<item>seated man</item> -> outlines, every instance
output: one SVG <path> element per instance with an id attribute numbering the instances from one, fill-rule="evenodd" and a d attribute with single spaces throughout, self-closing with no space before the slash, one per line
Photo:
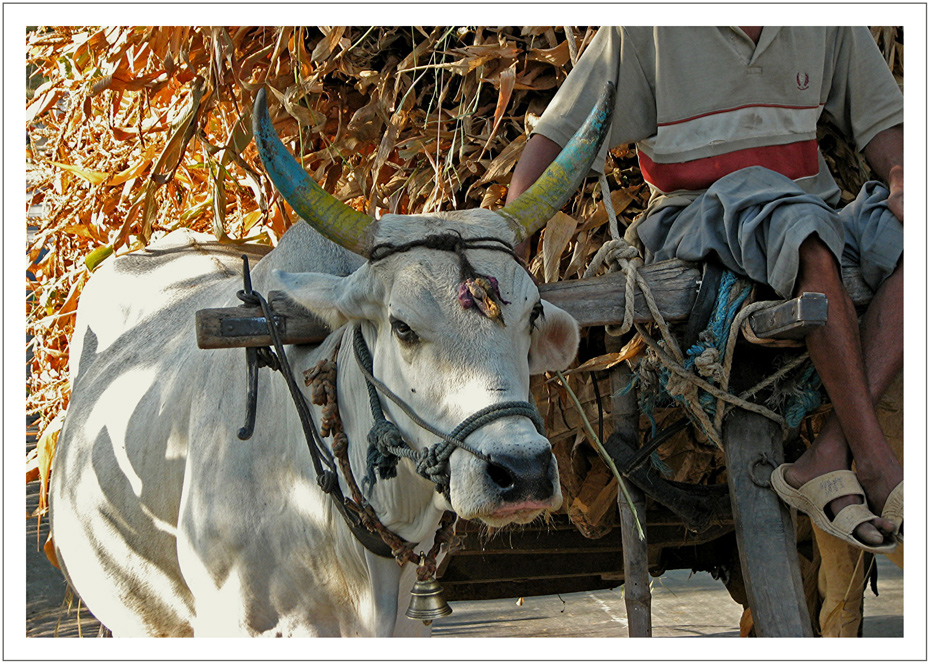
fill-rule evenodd
<path id="1" fill-rule="evenodd" d="M 903 470 L 879 428 L 874 407 L 903 365 L 903 97 L 867 28 L 837 27 L 699 27 L 633 28 L 601 27 L 540 120 L 515 170 L 507 201 L 525 191 L 581 123 L 607 79 L 619 82 L 611 133 L 596 164 L 603 168 L 607 148 L 636 142 L 642 175 L 652 191 L 648 207 L 629 230 L 643 243 L 648 261 L 678 258 L 695 262 L 714 255 L 729 269 L 771 286 L 781 296 L 788 299 L 803 291 L 824 292 L 829 300 L 828 323 L 806 337 L 809 353 L 835 408 L 811 447 L 793 464 L 784 464 L 773 473 L 772 485 L 784 501 L 809 515 L 818 527 L 866 550 L 890 553 L 903 538 Z M 885 183 L 867 182 L 856 201 L 836 212 L 841 193 L 818 150 L 815 124 L 824 112 L 850 137 Z M 840 261 L 856 263 L 875 294 L 859 328 L 856 313 L 841 279 Z"/>

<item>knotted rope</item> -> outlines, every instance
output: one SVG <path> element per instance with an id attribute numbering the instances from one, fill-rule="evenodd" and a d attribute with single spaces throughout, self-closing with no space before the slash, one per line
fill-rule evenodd
<path id="1" fill-rule="evenodd" d="M 383 525 L 370 503 L 365 499 L 355 479 L 348 455 L 348 438 L 344 431 L 338 409 L 336 380 L 337 372 L 336 357 L 340 348 L 337 344 L 331 358 L 320 360 L 314 368 L 305 372 L 305 384 L 311 387 L 311 402 L 322 407 L 320 432 L 323 437 L 333 436 L 332 451 L 338 462 L 353 500 L 351 504 L 365 528 L 380 536 L 381 540 L 390 547 L 393 556 L 400 566 L 408 562 L 418 563 L 417 575 L 436 572 L 436 559 L 442 545 L 450 547 L 453 539 L 452 531 L 456 518 L 455 513 L 448 511 L 444 512 L 434 538 L 434 545 L 425 556 L 416 554 L 416 545 L 405 540 Z"/>
<path id="2" fill-rule="evenodd" d="M 620 271 L 626 276 L 625 289 L 625 301 L 623 322 L 618 326 L 607 326 L 607 332 L 613 336 L 621 336 L 630 331 L 634 323 L 634 301 L 636 285 L 639 285 L 642 292 L 646 294 L 648 287 L 639 273 L 639 268 L 643 266 L 643 261 L 639 254 L 638 250 L 621 237 L 605 242 L 598 250 L 584 274 L 584 278 L 594 276 L 602 266 L 606 265 L 609 272 Z"/>
<path id="3" fill-rule="evenodd" d="M 356 326 L 353 333 L 353 350 L 360 369 L 365 377 L 374 424 L 369 433 L 368 470 L 362 484 L 367 487 L 374 484 L 378 478 L 387 479 L 396 476 L 396 465 L 400 457 L 411 459 L 418 474 L 435 483 L 438 491 L 448 496 L 450 479 L 448 461 L 457 447 L 487 462 L 491 462 L 491 458 L 464 441 L 469 435 L 480 428 L 500 418 L 518 416 L 530 418 L 539 433 L 545 435 L 544 423 L 536 407 L 528 402 L 513 401 L 493 404 L 469 416 L 449 434 L 441 431 L 421 418 L 412 408 L 373 375 L 373 359 L 362 335 L 360 327 Z M 418 452 L 410 447 L 395 424 L 386 419 L 380 402 L 379 393 L 390 399 L 418 426 L 441 439 L 439 442 Z"/>
<path id="4" fill-rule="evenodd" d="M 585 279 L 593 276 L 604 266 L 608 272 L 621 271 L 626 277 L 623 322 L 618 326 L 608 326 L 607 332 L 618 337 L 634 328 L 665 369 L 666 377 L 657 386 L 678 402 L 718 448 L 722 449 L 722 426 L 725 415 L 736 407 L 760 414 L 778 423 L 786 439 L 790 428 L 819 403 L 819 394 L 815 397 L 809 389 L 792 406 L 790 422 L 772 410 L 746 400 L 782 377 L 807 359 L 806 353 L 757 385 L 739 395 L 733 395 L 728 390 L 733 355 L 740 330 L 751 329 L 747 321 L 752 314 L 771 303 L 757 302 L 747 305 L 748 289 L 731 273 L 718 294 L 718 306 L 711 324 L 713 329 L 705 332 L 710 341 L 688 350 L 687 358 L 681 351 L 656 303 L 648 284 L 639 271 L 644 263 L 639 251 L 620 236 L 618 223 L 612 205 L 606 179 L 602 174 L 600 181 L 601 189 L 610 224 L 611 238 L 597 251 L 584 275 Z M 642 325 L 634 322 L 634 300 L 636 288 L 640 290 L 661 336 L 661 342 L 652 337 Z M 728 292 L 736 287 L 740 292 L 734 297 Z"/>

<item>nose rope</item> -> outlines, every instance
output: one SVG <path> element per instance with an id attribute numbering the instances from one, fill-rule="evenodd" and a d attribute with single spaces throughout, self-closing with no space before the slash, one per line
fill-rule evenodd
<path id="1" fill-rule="evenodd" d="M 367 486 L 374 485 L 378 478 L 387 479 L 396 476 L 396 464 L 401 456 L 415 461 L 416 473 L 435 483 L 438 491 L 448 496 L 450 475 L 448 461 L 455 449 L 460 448 L 489 463 L 493 463 L 490 457 L 464 442 L 468 435 L 501 417 L 524 416 L 532 421 L 538 433 L 545 435 L 544 423 L 536 407 L 528 401 L 513 401 L 493 404 L 472 414 L 456 427 L 450 434 L 440 431 L 417 415 L 412 408 L 373 375 L 373 362 L 370 351 L 362 335 L 360 326 L 355 326 L 353 337 L 353 350 L 360 369 L 365 377 L 373 417 L 375 421 L 369 434 L 368 473 L 362 483 Z M 395 424 L 387 420 L 382 409 L 378 392 L 390 399 L 419 427 L 440 438 L 440 442 L 419 452 L 411 448 Z"/>

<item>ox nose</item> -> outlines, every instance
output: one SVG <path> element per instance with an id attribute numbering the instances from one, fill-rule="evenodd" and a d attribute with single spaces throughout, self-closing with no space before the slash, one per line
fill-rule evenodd
<path id="1" fill-rule="evenodd" d="M 549 500 L 555 492 L 549 467 L 553 459 L 550 449 L 546 449 L 537 453 L 521 454 L 494 454 L 486 465 L 486 472 L 491 481 L 491 486 L 496 489 L 502 502 L 537 501 Z"/>

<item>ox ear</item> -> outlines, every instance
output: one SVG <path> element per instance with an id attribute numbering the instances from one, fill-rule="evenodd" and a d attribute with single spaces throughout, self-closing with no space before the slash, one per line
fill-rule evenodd
<path id="1" fill-rule="evenodd" d="M 280 284 L 281 288 L 291 299 L 322 318 L 333 330 L 352 320 L 366 319 L 375 320 L 379 313 L 379 303 L 383 301 L 381 294 L 382 288 L 380 282 L 372 278 L 366 265 L 347 276 L 343 277 L 320 273 L 295 273 L 273 270 L 271 276 Z"/>
<path id="2" fill-rule="evenodd" d="M 560 371 L 566 369 L 576 357 L 579 341 L 579 328 L 575 319 L 563 310 L 543 300 L 543 315 L 532 334 L 529 360 L 530 360 L 530 375 L 540 374 L 547 371 Z"/>

